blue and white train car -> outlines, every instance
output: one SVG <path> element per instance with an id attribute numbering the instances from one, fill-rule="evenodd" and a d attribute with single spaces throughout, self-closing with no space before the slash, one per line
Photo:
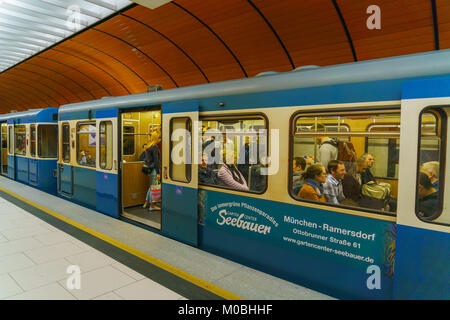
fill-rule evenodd
<path id="1" fill-rule="evenodd" d="M 56 194 L 56 170 L 57 148 L 57 124 L 58 108 L 50 108 L 48 109 L 39 109 L 7 114 L 0 116 L 0 120 L 2 131 L 2 174 L 6 175 L 10 178 L 52 194 Z"/>
<path id="2" fill-rule="evenodd" d="M 106 214 L 148 227 L 161 234 L 339 298 L 386 299 L 425 298 L 450 298 L 450 208 L 450 186 L 446 160 L 449 154 L 450 76 L 450 50 L 319 68 L 302 68 L 296 71 L 251 78 L 99 100 L 62 106 L 59 110 L 58 194 Z M 344 197 L 335 202 L 304 197 L 295 187 L 299 158 L 313 159 L 320 164 L 321 145 L 330 138 L 352 143 L 359 161 L 347 163 L 345 168 L 356 181 L 370 169 L 377 184 L 389 185 L 390 195 L 379 202 L 362 202 L 364 186 L 360 183 L 356 193 L 344 188 Z M 235 167 L 242 175 L 234 186 L 224 183 L 223 164 L 194 163 L 193 156 L 198 146 L 193 134 L 202 131 L 202 143 L 214 138 L 216 144 L 230 146 L 235 160 L 242 156 L 253 160 Z M 161 132 L 161 169 L 162 193 L 161 210 L 150 212 L 143 207 L 149 187 L 149 179 L 142 171 L 142 153 L 152 132 Z M 268 146 L 269 158 L 247 155 L 251 145 Z M 426 173 L 432 187 L 421 179 L 426 163 L 433 163 L 435 170 Z M 185 161 L 173 161 L 174 152 Z M 321 172 L 316 179 L 329 179 Z M 261 130 L 271 133 L 266 137 Z"/>

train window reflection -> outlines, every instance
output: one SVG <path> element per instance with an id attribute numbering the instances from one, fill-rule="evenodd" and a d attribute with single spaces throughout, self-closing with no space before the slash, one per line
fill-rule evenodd
<path id="1" fill-rule="evenodd" d="M 77 155 L 77 159 L 79 164 L 85 166 L 96 167 L 96 122 L 89 123 L 78 124 L 77 137 L 78 144 Z"/>
<path id="2" fill-rule="evenodd" d="M 14 153 L 14 128 L 12 125 L 8 127 L 8 153 L 11 155 L 15 154 Z"/>
<path id="3" fill-rule="evenodd" d="M 68 123 L 64 123 L 62 126 L 62 158 L 63 162 L 68 163 L 70 162 L 70 126 Z"/>
<path id="4" fill-rule="evenodd" d="M 15 134 L 15 154 L 18 155 L 26 155 L 26 129 L 25 125 L 17 125 L 14 130 Z"/>
<path id="5" fill-rule="evenodd" d="M 135 131 L 135 127 L 131 126 L 128 126 L 124 125 L 123 128 L 123 155 L 128 156 L 134 155 L 135 153 L 135 142 L 136 138 Z"/>
<path id="6" fill-rule="evenodd" d="M 208 118 L 202 119 L 202 157 L 199 166 L 199 184 L 208 185 L 242 191 L 257 193 L 262 193 L 266 189 L 267 183 L 267 176 L 264 169 L 267 168 L 267 127 L 266 120 L 260 116 L 242 116 L 232 118 L 214 119 Z"/>
<path id="7" fill-rule="evenodd" d="M 38 125 L 38 141 L 39 139 L 38 147 L 38 151 L 39 157 L 44 158 L 57 158 L 57 140 L 58 142 L 57 134 L 58 130 L 57 125 Z"/>
<path id="8" fill-rule="evenodd" d="M 100 123 L 100 168 L 107 170 L 112 170 L 113 148 L 113 129 L 111 120 L 106 122 L 104 121 Z"/>
<path id="9" fill-rule="evenodd" d="M 36 155 L 36 125 L 32 124 L 31 126 L 30 124 L 30 155 L 33 157 L 37 156 Z"/>
<path id="10" fill-rule="evenodd" d="M 419 157 L 417 184 L 416 211 L 417 216 L 424 221 L 450 225 L 450 212 L 446 212 L 444 200 L 448 198 L 449 190 L 446 190 L 444 185 L 445 167 L 444 159 L 449 155 L 444 153 L 449 151 L 447 146 L 446 148 L 448 122 L 450 107 L 444 108 L 437 108 L 429 110 L 423 113 L 420 118 L 420 134 Z"/>
<path id="11" fill-rule="evenodd" d="M 400 113 L 396 110 L 379 112 L 345 112 L 339 115 L 332 115 L 328 113 L 314 114 L 300 114 L 293 118 L 291 137 L 290 191 L 291 195 L 298 200 L 315 201 L 338 206 L 352 207 L 367 210 L 381 211 L 387 214 L 395 214 L 397 204 L 400 127 Z"/>
<path id="12" fill-rule="evenodd" d="M 170 153 L 172 157 L 172 161 L 170 163 L 170 176 L 172 180 L 183 182 L 190 182 L 191 178 L 191 168 L 192 158 L 191 153 L 192 145 L 191 141 L 192 127 L 192 122 L 190 118 L 184 117 L 170 119 L 171 136 Z"/>

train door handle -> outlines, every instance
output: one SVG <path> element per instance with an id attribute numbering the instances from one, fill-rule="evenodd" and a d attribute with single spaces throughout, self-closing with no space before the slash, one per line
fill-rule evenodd
<path id="1" fill-rule="evenodd" d="M 164 179 L 168 179 L 167 171 L 167 167 L 164 167 Z"/>

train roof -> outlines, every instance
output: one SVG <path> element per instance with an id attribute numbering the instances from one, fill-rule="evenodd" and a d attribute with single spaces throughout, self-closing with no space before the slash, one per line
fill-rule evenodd
<path id="1" fill-rule="evenodd" d="M 10 119 L 14 119 L 22 117 L 30 117 L 35 116 L 44 109 L 32 109 L 26 111 L 16 112 L 0 115 L 0 121 L 5 121 Z"/>
<path id="2" fill-rule="evenodd" d="M 25 111 L 11 113 L 0 115 L 0 121 L 5 121 L 15 119 L 34 119 L 37 121 L 39 116 L 41 115 L 43 117 L 39 117 L 43 120 L 47 120 L 53 109 L 55 111 L 59 109 L 55 108 L 41 109 L 43 108 L 40 109 L 32 109 Z"/>
<path id="3" fill-rule="evenodd" d="M 128 107 L 150 105 L 156 105 L 167 102 L 243 94 L 303 88 L 329 86 L 339 84 L 346 84 L 395 79 L 417 79 L 436 76 L 450 75 L 450 50 L 438 51 L 365 61 L 315 68 L 308 68 L 280 73 L 269 73 L 263 76 L 205 84 L 165 90 L 154 92 L 129 95 L 117 97 L 107 97 L 97 100 L 64 105 L 60 109 L 60 114 L 121 107 Z"/>

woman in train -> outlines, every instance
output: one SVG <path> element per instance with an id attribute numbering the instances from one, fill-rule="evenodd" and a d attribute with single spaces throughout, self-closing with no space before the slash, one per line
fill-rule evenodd
<path id="1" fill-rule="evenodd" d="M 149 206 L 149 211 L 160 210 L 152 201 L 151 186 L 154 185 L 156 180 L 160 180 L 161 168 L 161 153 L 158 145 L 161 141 L 160 131 L 156 130 L 152 134 L 149 141 L 146 146 L 144 153 L 145 157 L 144 163 L 148 168 L 150 179 L 150 185 L 143 208 L 147 208 Z"/>
<path id="2" fill-rule="evenodd" d="M 225 163 L 222 164 L 218 172 L 218 177 L 223 184 L 236 190 L 245 191 L 250 191 L 246 181 L 244 177 L 237 167 L 236 165 L 237 161 L 237 156 L 234 150 L 230 148 L 224 148 L 221 153 L 223 160 L 225 157 Z"/>
<path id="3" fill-rule="evenodd" d="M 326 171 L 323 165 L 319 163 L 310 165 L 302 175 L 302 176 L 305 181 L 305 183 L 300 190 L 298 194 L 298 198 L 304 199 L 322 202 L 326 202 L 323 190 L 323 185 L 326 181 L 327 175 Z"/>

